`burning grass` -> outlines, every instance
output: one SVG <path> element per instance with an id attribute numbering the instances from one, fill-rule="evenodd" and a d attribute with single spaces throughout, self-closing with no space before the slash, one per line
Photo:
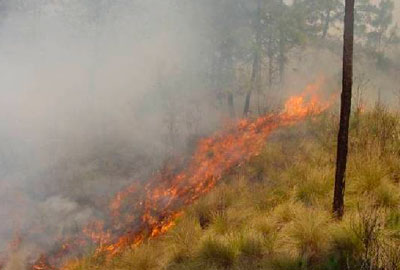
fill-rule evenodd
<path id="1" fill-rule="evenodd" d="M 400 124 L 398 120 L 387 136 L 376 137 L 375 126 L 379 121 L 370 121 L 387 117 L 393 120 L 393 114 L 376 109 L 362 115 L 359 122 L 361 126 L 352 128 L 351 133 L 353 141 L 350 153 L 348 180 L 349 187 L 346 196 L 346 214 L 343 221 L 337 223 L 330 218 L 334 163 L 334 143 L 336 131 L 334 122 L 327 124 L 324 116 L 302 125 L 302 136 L 291 136 L 301 128 L 288 128 L 261 149 L 260 153 L 221 177 L 221 184 L 190 206 L 175 220 L 176 225 L 163 235 L 133 249 L 128 248 L 125 252 L 104 261 L 100 264 L 95 261 L 90 263 L 85 259 L 67 270 L 104 269 L 168 269 L 172 270 L 185 269 L 363 269 L 397 269 L 400 265 L 400 208 L 398 198 L 400 188 L 398 179 L 400 158 L 399 133 Z M 370 149 L 379 149 L 379 155 Z M 356 131 L 362 136 L 354 138 Z M 325 136 L 325 141 L 316 140 Z"/>
<path id="2" fill-rule="evenodd" d="M 54 269 L 53 265 L 62 265 L 61 269 L 69 270 L 114 269 L 172 269 L 328 269 L 358 269 L 367 265 L 378 267 L 398 265 L 396 259 L 400 254 L 395 247 L 399 245 L 400 233 L 399 184 L 400 166 L 400 125 L 397 117 L 380 107 L 357 116 L 357 121 L 352 124 L 346 204 L 346 219 L 340 223 L 333 222 L 330 217 L 333 182 L 337 117 L 325 112 L 333 102 L 319 102 L 318 93 L 322 81 L 309 86 L 301 95 L 289 98 L 283 112 L 254 119 L 243 120 L 208 138 L 201 140 L 192 158 L 183 165 L 167 166 L 153 177 L 143 189 L 133 185 L 118 193 L 110 204 L 111 222 L 95 221 L 87 226 L 80 235 L 65 242 L 61 251 L 88 250 L 87 238 L 97 247 L 92 254 L 78 260 L 69 260 L 64 264 L 59 252 L 54 256 L 40 258 L 32 269 L 48 270 Z M 379 221 L 371 224 L 360 211 L 361 207 L 365 211 L 376 211 Z M 379 238 L 367 233 L 363 227 L 376 226 L 367 231 L 379 231 Z M 382 132 L 380 123 L 390 123 Z M 266 138 L 271 139 L 266 146 Z"/>
<path id="3" fill-rule="evenodd" d="M 82 232 L 67 237 L 63 236 L 59 241 L 60 245 L 52 250 L 50 254 L 41 257 L 33 265 L 33 269 L 51 269 L 62 266 L 69 255 L 79 253 L 91 247 L 96 246 L 95 255 L 99 257 L 105 257 L 107 261 L 124 253 L 126 249 L 135 248 L 143 244 L 150 238 L 155 238 L 166 233 L 175 226 L 177 220 L 183 214 L 182 209 L 196 201 L 205 194 L 209 193 L 225 175 L 247 163 L 254 157 L 259 156 L 266 143 L 266 139 L 277 129 L 298 123 L 309 117 L 314 117 L 320 114 L 330 107 L 334 99 L 324 100 L 319 94 L 325 80 L 321 79 L 307 87 L 300 95 L 290 97 L 286 102 L 281 113 L 270 114 L 254 119 L 244 119 L 232 124 L 228 127 L 210 137 L 200 140 L 191 158 L 183 163 L 178 161 L 169 163 L 151 179 L 147 181 L 145 187 L 130 186 L 118 193 L 110 204 L 110 219 L 100 220 L 94 220 L 84 227 Z M 225 210 L 230 206 L 228 200 L 223 198 L 215 209 L 201 213 L 201 228 L 206 228 L 209 224 L 214 223 L 213 230 L 222 235 L 226 235 L 240 226 L 242 221 L 238 221 Z M 262 175 L 262 171 L 258 171 L 258 175 Z"/>

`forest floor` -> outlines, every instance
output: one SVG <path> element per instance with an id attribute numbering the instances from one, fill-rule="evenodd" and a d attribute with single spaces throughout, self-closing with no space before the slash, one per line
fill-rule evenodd
<path id="1" fill-rule="evenodd" d="M 122 255 L 109 259 L 99 255 L 88 255 L 83 259 L 70 263 L 67 268 L 77 270 L 102 269 L 112 270 L 201 269 L 391 269 L 400 269 L 400 120 L 398 114 L 389 112 L 380 105 L 368 112 L 354 113 L 351 124 L 350 148 L 345 199 L 345 215 L 342 221 L 335 221 L 331 214 L 335 167 L 337 124 L 338 117 L 330 112 L 297 126 L 283 129 L 271 136 L 261 154 L 224 177 L 223 181 L 210 193 L 185 210 L 184 214 L 177 221 L 176 226 L 164 235 L 148 241 L 136 248 L 127 250 Z"/>

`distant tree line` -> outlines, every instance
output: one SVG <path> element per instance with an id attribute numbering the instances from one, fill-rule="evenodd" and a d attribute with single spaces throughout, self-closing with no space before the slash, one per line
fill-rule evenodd
<path id="1" fill-rule="evenodd" d="M 204 76 L 219 105 L 233 117 L 258 113 L 263 114 L 268 108 L 259 104 L 259 98 L 265 98 L 266 93 L 278 89 L 284 81 L 290 53 L 293 49 L 308 45 L 315 46 L 330 44 L 339 46 L 343 26 L 344 10 L 344 0 L 217 0 L 189 1 L 171 0 L 171 2 L 190 18 L 187 22 L 193 24 L 193 29 L 197 31 L 203 41 L 205 51 L 202 65 Z M 41 14 L 47 5 L 51 4 L 55 10 L 77 27 L 84 27 L 93 38 L 93 64 L 89 77 L 89 88 L 96 89 L 95 77 L 101 31 L 99 24 L 102 18 L 115 14 L 111 12 L 116 7 L 126 6 L 132 8 L 132 17 L 147 10 L 141 10 L 139 1 L 117 0 L 75 0 L 69 1 L 61 0 L 48 2 L 43 0 L 0 0 L 0 12 L 3 21 L 9 11 L 17 11 L 32 15 L 40 21 Z M 355 43 L 366 53 L 375 59 L 378 67 L 383 68 L 391 64 L 385 53 L 387 48 L 400 42 L 398 27 L 393 21 L 394 0 L 358 0 L 355 4 Z M 239 111 L 235 106 L 237 96 L 244 102 Z"/>
<path id="2" fill-rule="evenodd" d="M 261 108 L 254 99 L 254 95 L 264 95 L 268 91 L 279 89 L 285 78 L 285 73 L 291 49 L 307 46 L 324 46 L 329 48 L 333 46 L 340 47 L 342 35 L 344 12 L 344 2 L 340 0 L 295 0 L 290 3 L 282 0 L 207 0 L 193 2 L 191 6 L 197 15 L 196 23 L 204 26 L 204 36 L 207 40 L 210 48 L 208 80 L 211 88 L 215 90 L 215 94 L 220 105 L 226 105 L 231 116 L 248 116 L 249 112 L 263 114 L 267 108 Z M 369 0 L 360 0 L 355 2 L 355 41 L 360 51 L 374 58 L 379 69 L 389 65 L 390 60 L 385 55 L 387 48 L 400 42 L 398 27 L 393 21 L 394 0 L 381 0 L 377 4 Z M 234 106 L 234 99 L 240 95 L 244 101 L 243 108 L 238 112 Z"/>

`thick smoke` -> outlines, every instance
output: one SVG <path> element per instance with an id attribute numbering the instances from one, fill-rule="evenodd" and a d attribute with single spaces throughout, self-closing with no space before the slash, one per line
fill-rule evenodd
<path id="1" fill-rule="evenodd" d="M 216 125 L 219 117 L 209 117 L 215 111 L 211 97 L 202 83 L 200 69 L 196 64 L 201 51 L 201 42 L 186 26 L 184 13 L 171 1 L 49 1 L 32 0 L 3 2 L 3 17 L 0 27 L 1 86 L 0 97 L 0 250 L 6 251 L 10 242 L 18 235 L 22 236 L 24 245 L 35 245 L 46 250 L 61 233 L 80 227 L 94 217 L 101 217 L 107 209 L 108 199 L 119 189 L 134 180 L 145 179 L 168 156 L 185 151 L 195 135 L 208 132 Z"/>
<path id="2" fill-rule="evenodd" d="M 394 1 L 395 6 L 395 10 L 393 16 L 395 24 L 396 23 L 400 25 L 400 2 L 396 1 Z"/>
<path id="3" fill-rule="evenodd" d="M 169 157 L 190 152 L 196 139 L 215 130 L 228 114 L 228 106 L 217 98 L 216 89 L 210 86 L 205 78 L 210 75 L 210 58 L 221 53 L 211 43 L 220 33 L 215 28 L 231 27 L 232 19 L 221 9 L 220 14 L 214 13 L 213 1 L 140 0 L 71 0 L 57 1 L 35 0 L 0 0 L 0 210 L 0 252 L 8 253 L 10 243 L 21 238 L 20 248 L 11 255 L 7 269 L 22 269 L 20 257 L 50 248 L 59 235 L 79 230 L 92 218 L 101 218 L 107 215 L 109 199 L 121 188 L 135 181 L 144 181 Z M 262 98 L 264 103 L 303 89 L 304 85 L 321 75 L 331 78 L 337 88 L 340 83 L 341 45 L 333 50 L 310 47 L 305 44 L 288 54 L 285 82 Z M 367 86 L 373 99 L 378 97 L 377 89 L 393 89 L 396 84 L 392 75 L 370 69 L 371 63 L 358 61 L 357 74 L 365 74 L 373 82 Z M 251 64 L 251 55 L 245 55 L 242 60 L 247 66 L 242 67 L 244 86 L 229 85 L 235 92 L 236 115 L 241 113 Z M 252 26 L 245 19 L 243 25 L 234 31 L 239 35 Z M 252 11 L 257 7 L 246 0 L 236 1 Z M 247 44 L 251 37 L 244 33 L 239 41 Z M 394 19 L 400 19 L 399 6 Z"/>

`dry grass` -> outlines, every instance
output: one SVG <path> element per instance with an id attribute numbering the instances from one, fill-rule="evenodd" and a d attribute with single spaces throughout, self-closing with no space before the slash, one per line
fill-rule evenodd
<path id="1" fill-rule="evenodd" d="M 373 111 L 362 114 L 352 126 L 346 197 L 346 213 L 343 221 L 339 222 L 332 220 L 330 212 L 332 198 L 336 131 L 334 117 L 328 114 L 304 124 L 302 137 L 295 136 L 297 129 L 288 129 L 275 136 L 262 153 L 240 169 L 228 176 L 222 184 L 209 194 L 187 209 L 185 214 L 167 235 L 133 250 L 128 250 L 123 256 L 100 265 L 89 259 L 82 260 L 74 269 L 140 270 L 165 269 L 288 269 L 370 269 L 399 270 L 400 264 L 400 126 L 399 117 L 378 106 Z"/>

